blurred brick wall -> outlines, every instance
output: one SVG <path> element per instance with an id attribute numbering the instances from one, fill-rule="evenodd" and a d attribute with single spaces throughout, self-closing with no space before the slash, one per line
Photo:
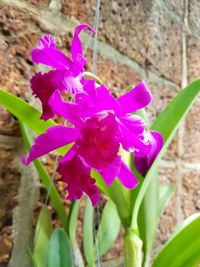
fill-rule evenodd
<path id="1" fill-rule="evenodd" d="M 97 68 L 97 73 L 109 88 L 117 95 L 121 94 L 128 85 L 144 79 L 153 93 L 154 100 L 149 110 L 149 115 L 152 121 L 186 83 L 200 76 L 200 21 L 199 17 L 200 9 L 200 4 L 198 0 L 162 0 L 117 0 L 113 1 L 101 0 Z M 78 23 L 88 23 L 93 25 L 95 12 L 96 0 L 90 0 L 50 0 L 0 0 L 0 86 L 5 89 L 29 101 L 31 95 L 28 81 L 37 69 L 31 62 L 30 53 L 31 49 L 36 46 L 39 37 L 45 33 L 51 33 L 56 37 L 59 47 L 67 53 L 74 28 Z M 171 201 L 162 217 L 158 233 L 158 244 L 164 243 L 179 222 L 185 217 L 200 209 L 200 163 L 199 159 L 200 139 L 200 122 L 199 118 L 200 106 L 200 101 L 198 100 L 171 144 L 160 166 L 161 183 L 172 183 L 176 185 L 176 194 Z M 3 243 L 4 231 L 11 231 L 7 227 L 11 221 L 11 208 L 16 205 L 14 198 L 17 192 L 20 183 L 19 174 L 11 160 L 15 156 L 14 149 L 19 139 L 19 130 L 16 120 L 0 106 L 0 165 L 1 169 L 0 176 L 0 226 L 2 233 L 0 240 L 0 250 Z M 92 51 L 90 47 L 88 54 L 90 61 L 88 69 L 92 68 Z M 85 33 L 81 36 L 86 43 L 89 36 Z"/>

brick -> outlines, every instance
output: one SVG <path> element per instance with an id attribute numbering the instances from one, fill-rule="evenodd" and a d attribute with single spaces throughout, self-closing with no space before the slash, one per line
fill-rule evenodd
<path id="1" fill-rule="evenodd" d="M 68 16 L 72 16 L 76 18 L 82 23 L 87 23 L 91 25 L 95 24 L 94 23 L 94 20 L 96 4 L 95 0 L 86 0 L 88 1 L 82 0 L 75 0 L 71 1 L 63 0 L 63 4 L 62 9 L 63 13 Z"/>
<path id="2" fill-rule="evenodd" d="M 17 121 L 15 120 L 13 116 L 11 116 L 9 112 L 5 110 L 1 105 L 0 107 L 0 112 L 1 116 L 0 123 L 0 134 L 12 136 L 19 136 L 20 134 L 20 133 Z"/>
<path id="3" fill-rule="evenodd" d="M 194 171 L 187 171 L 185 175 L 183 181 L 183 192 L 182 201 L 183 211 L 186 218 L 196 212 L 199 212 L 200 210 L 200 174 Z"/>
<path id="4" fill-rule="evenodd" d="M 36 8 L 47 7 L 49 6 L 50 0 L 27 0 L 25 1 L 32 5 L 36 7 Z"/>
<path id="5" fill-rule="evenodd" d="M 186 160 L 190 162 L 199 163 L 199 157 L 200 137 L 200 122 L 199 117 L 200 107 L 200 103 L 199 98 L 197 102 L 196 102 L 187 116 L 185 122 L 184 142 L 184 160 Z"/>
<path id="6" fill-rule="evenodd" d="M 197 35 L 198 36 L 200 32 L 199 28 L 200 26 L 199 14 L 200 10 L 200 4 L 198 0 L 190 0 L 189 3 L 189 26 L 193 33 Z"/>
<path id="7" fill-rule="evenodd" d="M 0 236 L 0 264 L 5 263 L 6 263 L 11 253 L 12 247 L 12 240 L 11 236 L 3 235 L 4 236 Z"/>
<path id="8" fill-rule="evenodd" d="M 0 39 L 0 62 L 2 63 L 0 67 L 0 84 L 1 88 L 27 100 L 26 92 L 29 91 L 29 81 L 35 70 L 31 61 L 30 54 L 33 47 L 38 37 L 36 22 L 30 14 L 21 11 L 14 8 L 8 7 L 4 5 L 0 5 L 0 22 L 1 26 Z M 17 123 L 13 117 L 4 109 L 0 107 L 1 116 L 0 123 L 0 133 L 10 135 L 19 135 L 19 130 L 17 126 Z"/>
<path id="9" fill-rule="evenodd" d="M 180 19 L 183 17 L 184 13 L 184 1 L 180 0 L 168 0 L 164 1 L 164 4 L 168 10 L 174 13 L 178 16 L 180 17 Z"/>
<path id="10" fill-rule="evenodd" d="M 157 233 L 157 244 L 165 244 L 175 230 L 176 228 L 177 219 L 176 218 L 176 198 L 174 195 L 171 200 L 169 202 L 166 208 L 164 213 L 161 217 L 160 219 L 159 226 Z"/>
<path id="11" fill-rule="evenodd" d="M 177 172 L 175 168 L 163 167 L 159 167 L 159 180 L 161 185 L 172 184 L 174 184 L 175 186 L 176 182 Z"/>
<path id="12" fill-rule="evenodd" d="M 34 69 L 31 62 L 30 53 L 34 43 L 35 43 L 35 39 L 38 39 L 38 35 L 36 33 L 36 23 L 30 15 L 20 11 L 13 8 L 9 8 L 5 6 L 0 6 L 0 22 L 2 26 L 2 31 L 0 35 L 0 39 L 2 44 L 0 47 L 0 61 L 3 62 L 3 67 L 0 67 L 0 83 L 3 88 L 19 96 L 25 97 L 25 93 L 28 87 L 29 81 L 33 73 Z"/>
<path id="13" fill-rule="evenodd" d="M 151 116 L 152 121 L 155 120 L 159 113 L 163 111 L 177 94 L 178 93 L 178 89 L 172 88 L 168 86 L 167 86 L 161 82 L 154 82 L 150 80 L 147 80 L 146 82 L 148 86 L 149 90 L 150 89 L 153 96 L 153 100 L 151 104 L 149 105 L 148 109 Z"/>
<path id="14" fill-rule="evenodd" d="M 159 225 L 157 233 L 157 240 L 156 244 L 164 244 L 168 239 L 174 230 L 175 230 L 177 221 L 176 214 L 176 194 L 175 192 L 168 204 L 163 214 L 160 219 Z M 176 178 L 177 174 L 175 169 L 167 168 L 159 168 L 159 174 L 160 182 L 162 185 L 169 184 L 176 184 Z"/>
<path id="15" fill-rule="evenodd" d="M 18 171 L 13 167 L 12 162 L 13 159 L 15 155 L 14 154 L 12 150 L 0 149 L 0 160 L 1 164 L 0 183 L 0 210 L 5 212 L 1 213 L 0 222 L 0 228 L 6 225 L 11 225 L 12 219 L 12 211 L 14 207 L 15 207 L 17 203 L 16 200 L 17 192 L 19 187 L 20 181 L 20 175 Z"/>
<path id="16" fill-rule="evenodd" d="M 199 60 L 200 54 L 200 40 L 194 37 L 189 37 L 188 40 L 188 46 L 187 50 L 188 56 L 188 74 L 189 82 L 191 82 L 195 79 L 198 79 L 200 76 L 200 64 Z"/>

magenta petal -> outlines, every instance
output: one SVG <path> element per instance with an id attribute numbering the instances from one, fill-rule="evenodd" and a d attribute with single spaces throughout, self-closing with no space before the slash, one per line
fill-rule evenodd
<path id="1" fill-rule="evenodd" d="M 81 75 L 79 75 L 75 77 L 72 76 L 72 75 L 68 75 L 66 76 L 64 81 L 65 81 L 66 90 L 70 93 L 74 95 L 75 94 L 82 91 L 83 90 L 83 86 L 81 82 Z"/>
<path id="2" fill-rule="evenodd" d="M 37 48 L 40 49 L 42 49 L 46 47 L 56 48 L 56 42 L 52 35 L 48 34 L 47 34 L 43 36 L 42 36 L 39 41 Z"/>
<path id="3" fill-rule="evenodd" d="M 83 92 L 76 94 L 75 102 L 78 104 L 82 111 L 81 116 L 87 118 L 93 117 L 96 116 L 100 116 L 108 114 L 109 111 L 114 111 L 117 115 L 119 112 L 119 106 L 117 100 L 111 95 L 109 91 L 106 87 L 102 85 L 96 88 L 95 81 L 91 80 L 90 80 L 85 83 L 83 88 Z"/>
<path id="4" fill-rule="evenodd" d="M 106 169 L 102 171 L 100 171 L 100 173 L 104 181 L 107 186 L 111 185 L 114 180 L 117 176 L 120 170 L 121 166 L 121 159 L 118 155 L 116 158 L 110 166 Z"/>
<path id="5" fill-rule="evenodd" d="M 97 33 L 95 31 L 90 25 L 86 24 L 83 24 L 79 25 L 76 27 L 74 36 L 78 36 L 81 32 L 83 30 L 86 28 L 90 31 L 95 35 Z"/>
<path id="6" fill-rule="evenodd" d="M 118 101 L 120 105 L 121 109 L 121 110 L 123 114 L 128 113 L 134 112 L 145 107 L 151 102 L 152 98 L 152 97 L 151 93 L 144 82 L 142 82 L 132 89 L 127 93 L 118 98 Z"/>
<path id="7" fill-rule="evenodd" d="M 62 100 L 60 93 L 57 89 L 52 96 L 49 101 L 49 104 L 54 112 L 58 115 L 65 118 L 68 121 L 77 126 L 83 125 L 80 117 L 80 108 L 77 104 L 68 102 Z"/>
<path id="8" fill-rule="evenodd" d="M 136 168 L 138 172 L 144 176 L 145 176 L 145 175 L 149 168 L 148 164 L 148 160 L 147 157 L 141 157 L 143 158 L 135 157 L 134 162 Z"/>
<path id="9" fill-rule="evenodd" d="M 133 114 L 127 113 L 129 114 L 126 114 L 120 118 L 120 122 L 128 129 L 133 133 L 136 135 L 142 135 L 145 129 L 146 124 L 142 118 L 140 116 Z"/>
<path id="10" fill-rule="evenodd" d="M 79 76 L 74 77 L 71 71 L 65 70 L 57 70 L 56 69 L 55 74 L 52 79 L 53 84 L 57 85 L 56 86 L 61 92 L 66 90 L 67 91 L 72 94 L 74 94 L 83 90 L 83 86 L 81 82 L 82 74 L 77 75 Z"/>
<path id="11" fill-rule="evenodd" d="M 86 28 L 95 34 L 95 32 L 91 26 L 86 24 L 81 24 L 83 25 L 80 25 L 76 27 L 74 35 L 71 46 L 71 52 L 73 60 L 74 61 L 78 60 L 78 58 L 80 55 L 83 56 L 82 46 L 81 42 L 79 38 L 79 34 L 82 33 L 80 32 Z"/>
<path id="12" fill-rule="evenodd" d="M 33 49 L 32 52 L 32 60 L 33 62 L 42 64 L 47 65 L 53 67 L 57 69 L 68 69 L 70 68 L 72 64 L 71 60 L 67 57 L 61 52 L 55 48 L 51 47 L 45 47 L 42 49 Z"/>
<path id="13" fill-rule="evenodd" d="M 102 171 L 108 168 L 112 164 L 116 157 L 118 153 L 120 145 L 118 137 L 119 133 L 118 129 L 118 125 L 113 114 L 109 114 L 101 120 L 97 118 L 88 119 L 85 125 L 81 130 L 81 137 L 76 143 L 77 149 L 79 154 L 85 161 L 88 165 L 97 170 Z"/>
<path id="14" fill-rule="evenodd" d="M 120 125 L 121 137 L 121 143 L 123 147 L 126 151 L 134 152 L 134 154 L 140 157 L 144 157 L 145 156 L 149 153 L 151 149 L 151 145 L 144 131 L 142 134 L 134 134 L 126 125 L 122 124 Z"/>
<path id="15" fill-rule="evenodd" d="M 24 164 L 28 165 L 31 162 L 37 158 L 50 152 L 58 148 L 66 145 L 70 143 L 75 141 L 79 136 L 79 131 L 76 129 L 63 126 L 53 126 L 49 128 L 48 129 L 45 133 L 41 135 L 36 138 L 34 143 L 30 150 L 29 155 L 26 159 L 24 158 L 23 160 Z"/>
<path id="16" fill-rule="evenodd" d="M 111 110 L 116 114 L 114 115 L 119 115 L 119 110 L 120 108 L 118 103 L 116 99 L 112 96 L 107 88 L 103 85 L 102 85 L 96 89 L 97 93 L 97 96 L 96 100 L 99 106 L 100 107 L 98 107 L 100 111 L 107 110 Z"/>
<path id="17" fill-rule="evenodd" d="M 149 139 L 152 147 L 149 153 L 144 157 L 139 157 L 135 156 L 135 165 L 137 170 L 143 175 L 145 175 L 153 163 L 161 149 L 164 141 L 162 136 L 159 132 L 153 131 L 149 131 Z"/>
<path id="18" fill-rule="evenodd" d="M 152 148 L 149 154 L 148 155 L 148 165 L 151 166 L 153 162 L 156 158 L 160 151 L 163 146 L 164 141 L 163 137 L 160 133 L 156 131 L 151 130 L 149 131 L 151 136 L 150 141 L 150 142 L 152 146 Z"/>
<path id="19" fill-rule="evenodd" d="M 137 186 L 138 182 L 138 181 L 135 176 L 134 174 L 122 160 L 121 165 L 121 167 L 119 172 L 118 174 L 118 178 L 125 187 L 129 189 L 132 189 Z"/>
<path id="20" fill-rule="evenodd" d="M 34 95 L 39 98 L 42 104 L 43 112 L 41 118 L 41 119 L 46 120 L 53 117 L 54 115 L 54 113 L 50 105 L 48 104 L 50 96 L 52 95 L 55 89 L 53 82 L 52 84 L 52 79 L 55 74 L 55 71 L 51 71 L 45 74 L 40 73 L 38 73 L 34 76 L 33 77 L 30 82 L 31 83 L 31 87 Z"/>
<path id="21" fill-rule="evenodd" d="M 85 166 L 81 160 L 77 155 L 75 155 L 71 158 L 70 156 L 69 160 L 62 160 L 57 170 L 61 176 L 61 181 L 67 184 L 67 187 L 68 195 L 67 199 L 72 200 L 80 199 L 82 196 L 84 191 L 87 194 L 91 200 L 93 206 L 94 206 L 98 203 L 99 199 L 99 194 L 98 189 L 95 184 L 95 179 L 93 179 L 90 175 L 90 173 L 91 169 Z"/>

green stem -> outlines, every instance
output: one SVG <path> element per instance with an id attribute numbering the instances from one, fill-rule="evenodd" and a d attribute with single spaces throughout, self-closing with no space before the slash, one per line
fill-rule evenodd
<path id="1" fill-rule="evenodd" d="M 102 80 L 97 76 L 94 74 L 90 72 L 84 72 L 83 74 L 86 79 L 92 79 L 96 81 L 99 85 L 103 84 Z"/>
<path id="2" fill-rule="evenodd" d="M 142 241 L 139 237 L 137 233 L 131 229 L 126 229 L 125 238 L 125 266 L 128 267 L 141 267 L 142 265 Z"/>

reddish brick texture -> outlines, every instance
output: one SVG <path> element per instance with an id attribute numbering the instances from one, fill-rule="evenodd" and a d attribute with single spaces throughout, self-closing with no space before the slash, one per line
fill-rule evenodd
<path id="1" fill-rule="evenodd" d="M 151 124 L 180 90 L 182 79 L 183 63 L 187 66 L 188 73 L 186 75 L 189 82 L 200 77 L 200 43 L 199 38 L 200 30 L 200 23 L 199 16 L 200 6 L 197 0 L 192 0 L 186 13 L 184 2 L 180 0 L 156 1 L 152 0 L 134 1 L 126 1 L 118 0 L 112 1 L 102 0 L 100 8 L 99 41 L 109 47 L 119 55 L 115 57 L 108 56 L 102 48 L 98 50 L 96 67 L 98 75 L 115 96 L 121 95 L 130 84 L 135 84 L 144 79 L 152 92 L 153 102 L 147 109 Z M 26 0 L 15 1 L 1 0 L 0 7 L 0 87 L 28 101 L 32 101 L 29 80 L 38 69 L 31 61 L 31 49 L 36 46 L 40 35 L 47 33 L 54 34 L 59 46 L 65 53 L 69 53 L 73 27 L 79 23 L 87 23 L 94 25 L 96 0 L 75 0 L 71 1 L 65 0 Z M 176 227 L 177 222 L 179 221 L 177 209 L 181 210 L 184 218 L 200 210 L 200 163 L 199 159 L 200 139 L 200 122 L 199 118 L 200 104 L 199 99 L 190 112 L 182 126 L 182 132 L 175 136 L 162 161 L 160 172 L 160 180 L 162 184 L 173 184 L 182 190 L 177 189 L 162 216 L 157 235 L 156 245 L 164 244 Z M 6 251 L 2 256 L 0 252 L 0 264 L 8 262 L 12 248 L 11 230 L 12 224 L 12 213 L 17 204 L 16 198 L 20 182 L 20 174 L 12 163 L 13 158 L 15 157 L 14 148 L 1 147 L 1 136 L 19 137 L 20 133 L 17 120 L 4 109 L 0 107 L 0 237 L 0 250 Z M 120 244 L 116 243 L 115 254 L 107 254 L 107 260 L 121 255 L 122 243 L 119 238 Z M 87 52 L 88 61 L 87 70 L 93 71 L 93 52 L 90 47 Z M 180 175 L 177 166 L 177 159 L 181 161 L 182 171 Z M 183 48 L 183 33 L 186 37 L 186 52 Z M 187 12 L 188 28 L 184 24 L 184 17 Z M 51 166 L 52 162 L 46 157 L 46 165 Z M 187 61 L 183 62 L 184 54 L 186 53 Z M 124 59 L 121 64 L 120 57 Z M 179 208 L 177 203 L 181 203 Z"/>

